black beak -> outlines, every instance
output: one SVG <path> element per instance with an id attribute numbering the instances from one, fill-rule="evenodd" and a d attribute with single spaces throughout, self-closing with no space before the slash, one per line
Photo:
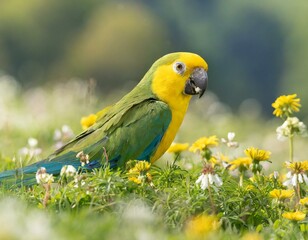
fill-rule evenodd
<path id="1" fill-rule="evenodd" d="M 208 81 L 208 77 L 207 73 L 204 69 L 199 67 L 200 68 L 195 68 L 187 81 L 185 86 L 184 93 L 190 95 L 195 95 L 199 94 L 199 98 L 203 95 L 207 87 Z"/>

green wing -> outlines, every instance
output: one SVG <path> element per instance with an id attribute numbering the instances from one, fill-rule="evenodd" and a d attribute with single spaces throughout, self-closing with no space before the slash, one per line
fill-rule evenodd
<path id="1" fill-rule="evenodd" d="M 83 151 L 90 156 L 90 166 L 96 167 L 100 165 L 101 161 L 106 161 L 104 151 L 106 150 L 108 161 L 112 167 L 123 167 L 126 161 L 132 159 L 149 160 L 151 156 L 157 148 L 171 120 L 171 112 L 167 104 L 151 98 L 134 105 L 125 111 L 121 111 L 114 115 L 109 119 L 104 118 L 90 129 L 84 132 L 78 136 L 72 141 L 59 150 L 48 159 L 55 162 L 60 157 L 65 159 L 65 155 L 71 156 L 71 152 L 77 153 Z M 77 159 L 71 159 L 75 161 Z"/>

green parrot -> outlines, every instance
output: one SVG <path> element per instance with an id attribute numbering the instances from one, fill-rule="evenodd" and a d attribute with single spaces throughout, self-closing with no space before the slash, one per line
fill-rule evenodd
<path id="1" fill-rule="evenodd" d="M 78 135 L 72 140 L 45 159 L 23 168 L 7 171 L 0 173 L 0 183 L 7 181 L 29 185 L 35 183 L 35 173 L 43 166 L 49 174 L 59 175 L 63 166 L 71 165 L 78 169 L 81 165 L 83 169 L 88 170 L 101 167 L 107 164 L 112 168 L 123 168 L 128 160 L 144 160 L 152 163 L 162 156 L 172 143 L 186 113 L 192 95 L 202 96 L 207 87 L 208 77 L 208 66 L 204 59 L 195 53 L 179 52 L 165 55 L 156 61 L 151 67 L 136 87 L 115 104 L 101 111 L 93 125 Z"/>

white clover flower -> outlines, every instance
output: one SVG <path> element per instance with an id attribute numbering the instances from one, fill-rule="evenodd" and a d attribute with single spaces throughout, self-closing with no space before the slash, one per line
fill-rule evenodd
<path id="1" fill-rule="evenodd" d="M 295 133 L 302 136 L 306 136 L 307 132 L 306 130 L 306 126 L 302 121 L 301 123 L 297 117 L 288 117 L 284 123 L 276 129 L 277 136 L 278 140 L 284 140 L 288 137 Z"/>
<path id="2" fill-rule="evenodd" d="M 228 146 L 226 147 L 233 148 L 237 148 L 239 146 L 238 142 L 234 141 L 233 141 L 235 137 L 235 133 L 233 132 L 229 132 L 227 136 L 227 141 L 225 138 L 221 138 L 222 143 L 226 144 Z"/>
<path id="3" fill-rule="evenodd" d="M 72 177 L 75 176 L 75 175 L 77 172 L 76 168 L 74 166 L 70 165 L 66 165 L 62 167 L 60 174 L 60 176 Z"/>
<path id="4" fill-rule="evenodd" d="M 200 184 L 201 189 L 203 190 L 207 189 L 209 185 L 211 185 L 215 184 L 217 186 L 221 186 L 223 183 L 220 177 L 216 174 L 206 173 L 202 173 L 199 177 L 196 182 L 196 184 Z"/>
<path id="5" fill-rule="evenodd" d="M 38 169 L 36 173 L 36 180 L 38 184 L 43 184 L 50 183 L 54 182 L 54 179 L 52 174 L 48 174 L 46 170 L 46 168 L 42 167 Z"/>

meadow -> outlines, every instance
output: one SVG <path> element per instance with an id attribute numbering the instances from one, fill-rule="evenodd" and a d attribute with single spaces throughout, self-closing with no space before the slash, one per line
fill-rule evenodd
<path id="1" fill-rule="evenodd" d="M 252 99 L 244 100 L 237 112 L 233 111 L 211 92 L 207 92 L 203 98 L 193 100 L 188 113 L 173 145 L 165 155 L 156 163 L 130 161 L 125 171 L 111 170 L 107 166 L 92 172 L 82 172 L 69 166 L 64 167 L 61 176 L 52 176 L 43 170 L 33 177 L 37 183 L 32 187 L 13 187 L 0 186 L 0 239 L 177 239 L 308 239 L 308 223 L 306 219 L 308 204 L 308 175 L 306 127 L 302 120 L 296 117 L 301 110 L 300 96 L 293 95 L 283 96 L 268 103 L 270 107 L 274 101 L 275 116 L 264 118 L 259 103 Z M 91 81 L 74 79 L 48 86 L 24 89 L 10 76 L 1 76 L 0 81 L 0 171 L 18 168 L 46 157 L 56 149 L 82 131 L 81 118 L 96 112 L 122 97 L 125 91 L 112 92 L 108 95 L 101 95 L 95 91 L 95 84 Z"/>

